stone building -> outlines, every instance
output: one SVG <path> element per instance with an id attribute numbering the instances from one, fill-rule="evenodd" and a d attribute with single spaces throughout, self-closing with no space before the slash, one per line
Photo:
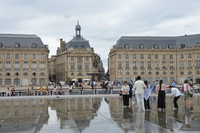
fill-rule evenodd
<path id="1" fill-rule="evenodd" d="M 48 55 L 49 53 L 48 46 L 43 44 L 43 43 L 39 37 L 35 35 L 25 34 L 0 34 L 0 86 L 27 86 L 33 83 L 36 85 L 43 85 L 47 84 L 48 80 Z"/>
<path id="2" fill-rule="evenodd" d="M 112 48 L 109 54 L 109 75 L 111 80 L 121 80 L 119 81 L 128 80 L 126 81 L 134 80 L 139 74 L 143 80 L 145 79 L 149 81 L 162 79 L 166 83 L 170 83 L 174 80 L 179 83 L 183 83 L 185 79 L 189 79 L 191 82 L 195 83 L 200 81 L 200 34 L 195 35 L 173 36 L 172 37 L 162 36 L 122 36 Z"/>
<path id="3" fill-rule="evenodd" d="M 76 80 L 80 81 L 79 82 L 83 81 L 83 79 L 88 79 L 99 80 L 104 73 L 104 70 L 102 62 L 100 56 L 95 53 L 93 48 L 90 46 L 89 41 L 84 39 L 81 35 L 81 27 L 78 22 L 75 28 L 76 34 L 73 38 L 73 39 L 66 43 L 63 39 L 60 39 L 60 47 L 58 47 L 56 56 L 56 65 L 54 65 L 56 68 L 56 74 L 55 72 L 56 77 L 56 81 L 66 81 L 68 77 L 69 78 Z M 48 62 L 51 63 L 51 62 L 52 61 Z"/>

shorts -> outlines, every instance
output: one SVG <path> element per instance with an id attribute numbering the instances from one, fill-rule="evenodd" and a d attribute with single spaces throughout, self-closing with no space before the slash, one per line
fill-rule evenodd
<path id="1" fill-rule="evenodd" d="M 190 97 L 190 93 L 189 95 L 188 91 L 184 91 L 184 100 L 191 98 Z"/>

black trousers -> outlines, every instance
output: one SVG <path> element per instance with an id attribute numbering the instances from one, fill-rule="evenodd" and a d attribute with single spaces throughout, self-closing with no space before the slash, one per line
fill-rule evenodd
<path id="1" fill-rule="evenodd" d="M 149 102 L 149 98 L 146 100 L 144 97 L 144 103 L 145 109 L 151 109 L 150 106 Z"/>
<path id="2" fill-rule="evenodd" d="M 174 107 L 177 108 L 178 108 L 178 106 L 177 102 L 180 97 L 179 95 L 178 97 L 174 97 L 173 104 L 174 102 Z"/>
<path id="3" fill-rule="evenodd" d="M 165 109 L 166 108 L 165 97 L 165 91 L 159 91 L 158 96 L 157 104 L 157 108 Z"/>
<path id="4" fill-rule="evenodd" d="M 123 95 L 123 102 L 124 106 L 129 106 L 129 95 Z"/>

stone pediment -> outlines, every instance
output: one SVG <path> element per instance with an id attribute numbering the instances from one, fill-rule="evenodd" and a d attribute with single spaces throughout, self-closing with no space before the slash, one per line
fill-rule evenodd
<path id="1" fill-rule="evenodd" d="M 69 52 L 70 53 L 91 53 L 93 52 L 80 48 L 76 49 L 74 49 Z"/>

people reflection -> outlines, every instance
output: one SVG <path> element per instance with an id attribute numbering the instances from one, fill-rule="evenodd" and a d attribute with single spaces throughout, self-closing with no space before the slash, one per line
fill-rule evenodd
<path id="1" fill-rule="evenodd" d="M 191 103 L 186 103 L 185 106 L 185 115 L 184 120 L 187 128 L 190 128 L 191 126 L 191 121 L 194 115 L 193 112 L 193 104 Z"/>
<path id="2" fill-rule="evenodd" d="M 126 133 L 128 132 L 131 126 L 132 119 L 132 115 L 133 113 L 132 108 L 124 108 L 123 113 L 123 115 L 122 126 L 125 132 Z"/>
<path id="3" fill-rule="evenodd" d="M 144 114 L 146 113 L 138 111 L 137 110 L 136 117 L 136 122 L 135 129 L 136 133 L 145 133 L 145 125 Z"/>
<path id="4" fill-rule="evenodd" d="M 159 131 L 159 133 L 161 132 L 165 132 L 163 131 L 165 130 L 167 126 L 166 121 L 166 112 L 164 111 L 160 111 L 156 112 L 158 113 L 158 125 L 160 126 Z"/>
<path id="5" fill-rule="evenodd" d="M 130 88 L 127 82 L 128 81 L 124 81 L 124 84 L 121 89 L 123 98 L 123 103 L 124 107 L 128 107 L 129 105 L 129 94 Z"/>
<path id="6" fill-rule="evenodd" d="M 146 112 L 145 113 L 145 133 L 151 133 L 152 131 L 152 126 L 150 120 L 150 112 L 148 111 Z"/>
<path id="7" fill-rule="evenodd" d="M 177 131 L 181 128 L 182 124 L 182 122 L 179 117 L 178 114 L 178 110 L 174 110 L 174 118 L 172 122 L 172 129 L 171 127 L 170 131 Z"/>

